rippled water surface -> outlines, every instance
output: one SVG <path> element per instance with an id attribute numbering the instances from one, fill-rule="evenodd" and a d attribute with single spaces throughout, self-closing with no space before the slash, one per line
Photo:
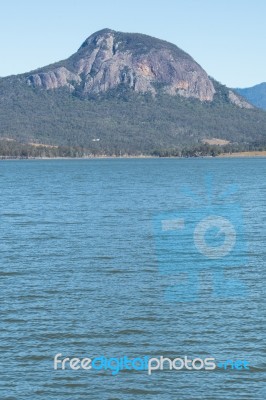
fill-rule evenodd
<path id="1" fill-rule="evenodd" d="M 251 159 L 149 159 L 0 161 L 0 281 L 1 313 L 0 329 L 1 369 L 0 377 L 1 399 L 31 400 L 126 399 L 242 399 L 266 399 L 265 374 L 265 339 L 266 317 L 265 313 L 266 221 L 266 158 Z M 204 204 L 207 200 L 206 175 L 210 173 L 214 176 L 212 184 L 214 196 L 225 191 L 227 185 L 238 184 L 238 190 L 228 197 L 213 199 L 217 206 L 236 202 L 243 210 L 243 230 L 237 239 L 246 243 L 247 253 L 243 263 L 240 256 L 233 265 L 225 267 L 225 276 L 243 281 L 247 290 L 244 294 L 233 293 L 220 297 L 214 296 L 212 270 L 202 268 L 199 273 L 199 293 L 195 301 L 182 301 L 165 299 L 166 289 L 177 279 L 174 273 L 161 274 L 161 242 L 153 220 L 162 213 L 195 212 L 194 199 L 190 191 L 198 193 Z M 69 357 L 114 357 L 163 356 L 172 358 L 185 356 L 200 357 L 212 356 L 224 360 L 230 358 L 248 360 L 252 367 L 246 371 L 219 370 L 211 371 L 157 371 L 149 377 L 146 371 L 124 371 L 114 376 L 108 371 L 53 371 L 53 357 L 57 352 Z"/>

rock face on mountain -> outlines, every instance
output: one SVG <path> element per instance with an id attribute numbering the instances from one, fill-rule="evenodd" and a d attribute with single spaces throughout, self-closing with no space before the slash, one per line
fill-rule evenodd
<path id="1" fill-rule="evenodd" d="M 76 74 L 71 72 L 64 67 L 60 67 L 53 70 L 46 72 L 36 74 L 32 75 L 27 79 L 27 83 L 35 87 L 41 87 L 45 89 L 54 89 L 65 86 L 71 89 L 74 89 L 73 85 L 69 82 L 81 83 L 81 78 Z"/>
<path id="2" fill-rule="evenodd" d="M 171 95 L 178 95 L 197 98 L 202 101 L 212 101 L 215 91 L 213 84 L 204 70 L 186 53 L 174 45 L 164 41 L 140 34 L 130 34 L 118 32 L 107 29 L 92 34 L 82 45 L 78 51 L 68 59 L 49 67 L 40 70 L 26 78 L 28 85 L 49 90 L 61 87 L 67 87 L 72 91 L 78 90 L 81 95 L 94 94 L 105 92 L 122 84 L 127 86 L 136 92 L 143 93 L 150 92 L 155 96 L 159 88 Z"/>
<path id="3" fill-rule="evenodd" d="M 245 100 L 245 99 L 240 97 L 231 90 L 229 90 L 228 95 L 229 100 L 234 104 L 241 108 L 246 108 L 250 109 L 254 108 L 251 104 L 246 101 Z"/>

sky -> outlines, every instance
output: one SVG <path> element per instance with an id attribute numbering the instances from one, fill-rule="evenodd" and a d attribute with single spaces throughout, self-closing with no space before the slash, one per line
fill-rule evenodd
<path id="1" fill-rule="evenodd" d="M 83 41 L 94 32 L 104 28 L 108 28 L 120 31 L 145 33 L 174 43 L 188 53 L 213 77 L 220 82 L 230 87 L 248 87 L 266 81 L 266 0 L 114 0 L 75 0 L 0 0 L 0 50 L 1 54 L 0 77 L 26 72 L 69 57 L 78 49 Z"/>

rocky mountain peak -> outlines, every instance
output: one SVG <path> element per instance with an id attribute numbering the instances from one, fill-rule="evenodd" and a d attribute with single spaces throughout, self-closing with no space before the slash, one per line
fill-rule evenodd
<path id="1" fill-rule="evenodd" d="M 46 68 L 41 69 L 27 77 L 28 85 L 48 90 L 64 87 L 68 88 L 72 91 L 78 90 L 79 94 L 86 95 L 105 92 L 122 84 L 139 93 L 151 92 L 155 96 L 159 88 L 172 96 L 177 94 L 187 97 L 194 97 L 204 101 L 211 101 L 215 92 L 214 87 L 206 72 L 186 53 L 173 44 L 143 34 L 125 33 L 119 32 L 109 29 L 104 29 L 93 34 L 86 39 L 76 53 L 66 60 Z"/>
<path id="2" fill-rule="evenodd" d="M 123 85 L 138 93 L 151 93 L 154 97 L 160 91 L 174 96 L 178 95 L 197 98 L 201 101 L 212 101 L 215 93 L 215 89 L 212 81 L 201 67 L 192 57 L 176 46 L 167 42 L 147 35 L 132 33 L 122 33 L 107 28 L 94 33 L 86 39 L 76 53 L 68 59 L 37 71 L 26 78 L 28 85 L 48 90 L 65 87 L 82 97 L 105 92 Z M 236 102 L 232 95 L 232 102 Z"/>
<path id="3" fill-rule="evenodd" d="M 92 45 L 93 44 L 97 46 L 99 44 L 99 40 L 102 40 L 107 37 L 115 34 L 115 31 L 108 28 L 106 28 L 96 32 L 88 37 L 82 44 L 78 51 L 81 51 L 88 46 Z"/>

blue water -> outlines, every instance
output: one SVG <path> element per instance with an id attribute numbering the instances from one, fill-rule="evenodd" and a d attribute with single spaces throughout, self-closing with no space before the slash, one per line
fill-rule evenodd
<path id="1" fill-rule="evenodd" d="M 145 159 L 0 161 L 0 282 L 1 310 L 0 333 L 1 366 L 0 377 L 1 399 L 31 400 L 92 399 L 169 399 L 188 400 L 251 399 L 262 400 L 266 398 L 265 373 L 265 328 L 266 206 L 266 158 L 248 159 Z M 163 270 L 169 242 L 167 234 L 163 242 L 154 222 L 163 214 L 170 217 L 181 210 L 193 222 L 199 212 L 195 204 L 195 192 L 202 201 L 199 207 L 204 207 L 212 196 L 216 209 L 225 205 L 238 204 L 242 211 L 241 224 L 243 228 L 238 234 L 238 240 L 246 245 L 245 258 L 239 253 L 230 265 L 226 265 L 224 272 L 226 278 L 241 281 L 246 291 L 227 293 L 220 297 L 215 295 L 212 270 L 207 267 L 199 270 L 197 296 L 191 299 L 165 296 L 170 285 L 180 285 L 174 270 Z M 66 357 L 117 357 L 128 356 L 201 357 L 212 356 L 222 361 L 229 358 L 249 360 L 251 370 L 179 371 L 158 371 L 149 376 L 146 371 L 122 371 L 114 377 L 110 371 L 53 370 L 53 357 L 60 352 Z M 182 275 L 182 262 L 189 259 L 190 251 L 185 238 L 178 271 Z M 226 197 L 218 197 L 231 184 L 237 185 L 237 191 Z M 212 173 L 211 189 L 207 184 Z M 184 275 L 188 264 L 184 264 Z"/>

